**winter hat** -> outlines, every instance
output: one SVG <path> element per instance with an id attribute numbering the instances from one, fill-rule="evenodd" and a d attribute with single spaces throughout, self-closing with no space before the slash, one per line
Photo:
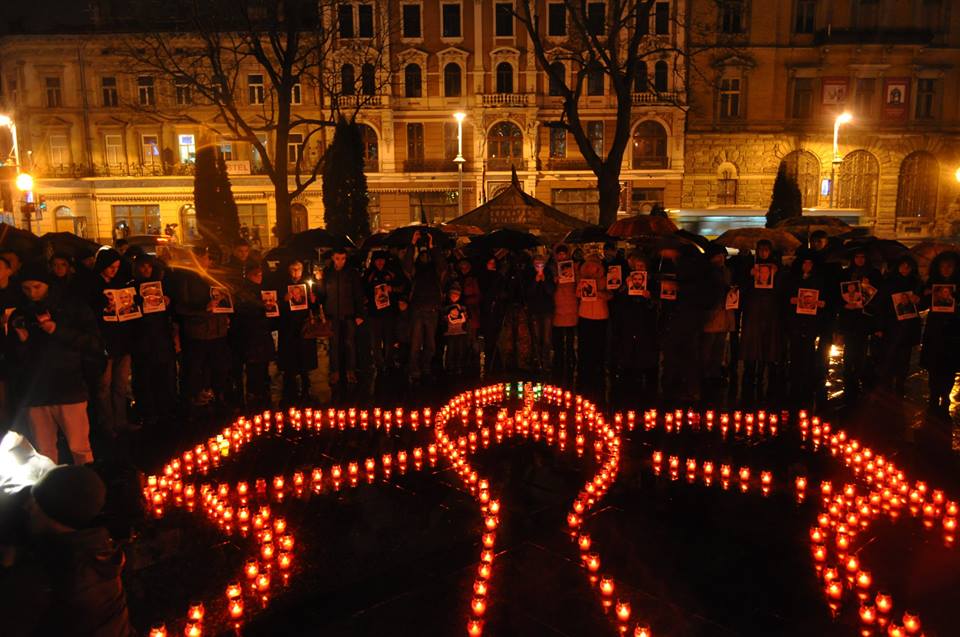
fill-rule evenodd
<path id="1" fill-rule="evenodd" d="M 455 292 L 460 293 L 462 292 L 462 288 L 459 282 L 454 282 L 448 287 L 448 292 L 450 292 L 457 291 Z"/>
<path id="2" fill-rule="evenodd" d="M 104 247 L 97 252 L 96 257 L 94 270 L 98 273 L 100 273 L 112 264 L 121 260 L 121 255 L 114 248 Z"/>
<path id="3" fill-rule="evenodd" d="M 23 267 L 20 272 L 20 280 L 25 282 L 28 281 L 36 281 L 44 283 L 48 285 L 52 283 L 52 276 L 45 263 L 38 263 L 31 262 Z"/>
<path id="4" fill-rule="evenodd" d="M 55 467 L 43 476 L 31 489 L 32 496 L 41 510 L 54 521 L 74 529 L 81 529 L 87 527 L 101 511 L 105 503 L 106 487 L 97 473 L 88 467 L 82 466 L 65 465 Z"/>

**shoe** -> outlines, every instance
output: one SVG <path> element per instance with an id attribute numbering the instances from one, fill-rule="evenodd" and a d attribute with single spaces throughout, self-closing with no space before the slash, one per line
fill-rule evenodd
<path id="1" fill-rule="evenodd" d="M 347 382 L 350 384 L 354 384 L 358 383 L 356 373 L 352 371 L 348 371 L 347 374 Z"/>

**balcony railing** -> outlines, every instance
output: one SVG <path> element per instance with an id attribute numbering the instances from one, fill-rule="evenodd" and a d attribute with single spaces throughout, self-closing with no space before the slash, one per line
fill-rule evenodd
<path id="1" fill-rule="evenodd" d="M 403 162 L 403 168 L 404 172 L 414 173 L 433 172 L 455 172 L 457 169 L 456 163 L 452 160 L 440 159 L 408 159 Z M 470 170 L 469 165 L 465 163 L 463 168 L 465 173 Z"/>
<path id="2" fill-rule="evenodd" d="M 658 91 L 656 92 L 641 92 L 632 94 L 632 101 L 633 105 L 678 104 L 683 103 L 683 93 L 676 91 Z"/>
<path id="3" fill-rule="evenodd" d="M 889 44 L 929 44 L 934 40 L 937 34 L 931 29 L 913 28 L 849 29 L 830 28 L 817 30 L 813 37 L 814 44 Z"/>
<path id="4" fill-rule="evenodd" d="M 520 107 L 530 105 L 533 96 L 530 94 L 518 93 L 495 93 L 493 94 L 484 94 L 480 96 L 481 100 L 481 106 L 488 107 Z"/>
<path id="5" fill-rule="evenodd" d="M 546 170 L 581 171 L 590 169 L 586 160 L 582 158 L 549 158 L 546 162 Z"/>
<path id="6" fill-rule="evenodd" d="M 519 170 L 524 168 L 524 159 L 519 157 L 493 158 L 486 160 L 486 166 L 488 171 L 509 171 L 514 167 Z"/>
<path id="7" fill-rule="evenodd" d="M 337 97 L 337 104 L 341 108 L 370 107 L 377 108 L 385 106 L 387 101 L 384 95 L 371 95 L 361 94 L 359 95 L 341 95 Z"/>
<path id="8" fill-rule="evenodd" d="M 669 167 L 669 158 L 665 156 L 661 157 L 653 156 L 646 156 L 644 157 L 633 157 L 632 160 L 631 165 L 633 169 L 665 169 Z"/>

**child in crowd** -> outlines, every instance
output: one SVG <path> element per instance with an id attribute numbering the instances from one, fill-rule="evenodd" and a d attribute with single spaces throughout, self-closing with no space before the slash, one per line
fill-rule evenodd
<path id="1" fill-rule="evenodd" d="M 442 315 L 444 322 L 445 345 L 444 368 L 448 373 L 460 374 L 466 365 L 469 348 L 469 338 L 467 320 L 467 307 L 460 303 L 461 295 L 461 286 L 457 283 L 453 283 L 447 293 L 448 304 L 444 307 Z"/>

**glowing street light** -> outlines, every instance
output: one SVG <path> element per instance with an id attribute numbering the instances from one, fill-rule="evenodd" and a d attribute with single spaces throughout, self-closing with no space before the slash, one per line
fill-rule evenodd
<path id="1" fill-rule="evenodd" d="M 836 188 L 836 171 L 837 167 L 842 161 L 839 154 L 838 139 L 840 126 L 851 122 L 853 118 L 849 112 L 843 112 L 835 118 L 833 138 L 833 159 L 831 169 L 830 196 L 830 208 L 834 208 L 834 195 Z"/>
<path id="2" fill-rule="evenodd" d="M 463 121 L 467 115 L 463 112 L 455 112 L 453 116 L 457 122 L 457 130 L 458 152 L 456 157 L 453 161 L 457 164 L 458 174 L 458 217 L 463 215 L 463 166 L 465 159 L 462 154 L 462 133 Z"/>
<path id="3" fill-rule="evenodd" d="M 34 186 L 34 179 L 29 173 L 19 173 L 16 178 L 16 187 L 22 192 L 29 192 L 33 190 Z"/>

